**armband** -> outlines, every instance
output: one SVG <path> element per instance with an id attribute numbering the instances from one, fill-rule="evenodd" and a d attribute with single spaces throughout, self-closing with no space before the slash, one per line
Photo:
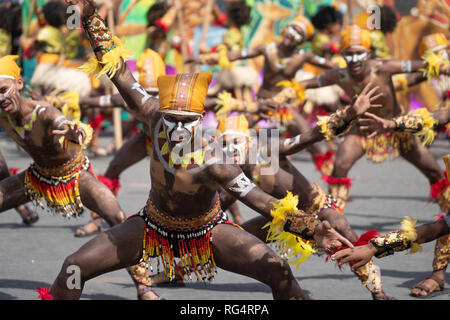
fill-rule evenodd
<path id="1" fill-rule="evenodd" d="M 299 266 L 298 265 L 309 258 L 312 254 L 316 252 L 313 247 L 314 243 L 313 239 L 316 229 L 320 222 L 317 218 L 302 211 L 297 209 L 298 201 L 298 195 L 293 196 L 292 192 L 287 192 L 287 196 L 273 204 L 274 208 L 271 212 L 272 221 L 266 224 L 263 228 L 269 228 L 267 235 L 267 242 L 274 242 L 278 248 L 278 252 L 286 256 L 289 263 Z"/>
<path id="2" fill-rule="evenodd" d="M 418 219 L 411 219 L 410 217 L 406 217 L 401 223 L 401 230 L 397 230 L 378 237 L 373 238 L 370 242 L 374 245 L 379 248 L 383 248 L 383 251 L 378 253 L 375 255 L 378 259 L 386 256 L 391 255 L 395 252 L 403 251 L 411 248 L 410 253 L 414 253 L 422 250 L 421 246 L 415 242 L 417 238 L 417 234 L 415 230 L 415 225 Z"/>
<path id="3" fill-rule="evenodd" d="M 94 14 L 83 22 L 83 27 L 92 46 L 97 58 L 92 58 L 86 63 L 79 68 L 81 69 L 89 74 L 95 75 L 99 77 L 105 73 L 111 79 L 120 68 L 121 68 L 124 61 L 131 57 L 131 53 L 125 49 L 119 38 L 113 35 L 99 15 L 95 12 Z"/>
<path id="4" fill-rule="evenodd" d="M 434 129 L 437 122 L 433 117 L 433 115 L 425 108 L 419 108 L 421 109 L 412 110 L 407 114 L 393 119 L 396 124 L 396 131 L 403 132 L 408 132 L 412 133 L 417 136 L 422 140 L 425 145 L 431 144 L 434 140 L 435 134 Z"/>
<path id="5" fill-rule="evenodd" d="M 345 108 L 337 111 L 329 116 L 318 116 L 317 126 L 320 126 L 320 131 L 324 137 L 328 140 L 341 135 L 348 131 L 350 127 L 351 121 L 348 120 L 350 107 L 348 106 Z"/>

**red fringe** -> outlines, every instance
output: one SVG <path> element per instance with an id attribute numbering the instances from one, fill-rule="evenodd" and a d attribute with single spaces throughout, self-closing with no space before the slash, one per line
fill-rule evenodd
<path id="1" fill-rule="evenodd" d="M 434 222 L 439 221 L 445 218 L 445 215 L 443 214 L 437 214 L 433 216 L 437 217 L 436 218 L 434 221 Z"/>
<path id="2" fill-rule="evenodd" d="M 444 190 L 448 187 L 450 186 L 450 182 L 447 177 L 446 172 L 447 171 L 443 171 L 445 177 L 440 180 L 434 184 L 433 183 L 430 187 L 430 196 L 429 200 L 430 202 L 436 199 L 441 193 Z"/>
<path id="3" fill-rule="evenodd" d="M 361 246 L 368 244 L 373 238 L 379 235 L 379 232 L 376 230 L 372 229 L 361 235 L 359 239 L 353 243 L 354 247 Z M 349 248 L 348 246 L 342 246 L 331 254 L 327 256 L 326 261 L 328 261 L 332 255 L 339 251 Z"/>
<path id="4" fill-rule="evenodd" d="M 335 154 L 333 151 L 329 150 L 324 154 L 313 154 L 314 162 L 315 160 L 316 169 L 320 172 L 323 165 L 326 161 L 332 160 Z"/>
<path id="5" fill-rule="evenodd" d="M 10 166 L 9 171 L 11 175 L 16 175 L 18 173 L 19 169 L 20 168 L 11 167 Z"/>
<path id="6" fill-rule="evenodd" d="M 99 113 L 97 116 L 92 119 L 88 120 L 88 124 L 91 126 L 94 131 L 101 131 L 101 126 L 104 120 L 104 116 L 103 113 Z"/>
<path id="7" fill-rule="evenodd" d="M 103 175 L 100 174 L 97 176 L 99 181 L 106 185 L 115 195 L 117 195 L 119 191 L 121 186 L 119 181 L 119 177 L 117 177 L 113 179 L 111 179 Z"/>
<path id="8" fill-rule="evenodd" d="M 336 178 L 331 176 L 327 176 L 323 175 L 322 178 L 325 182 L 329 184 L 340 185 L 346 185 L 350 188 L 351 188 L 353 179 L 351 178 Z"/>
<path id="9" fill-rule="evenodd" d="M 43 288 L 39 287 L 37 287 L 36 292 L 40 293 L 39 294 L 38 298 L 41 300 L 54 300 L 53 296 L 49 293 L 50 291 L 50 287 Z"/>

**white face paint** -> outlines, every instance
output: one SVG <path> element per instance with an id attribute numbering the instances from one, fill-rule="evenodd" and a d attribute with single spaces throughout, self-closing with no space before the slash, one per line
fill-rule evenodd
<path id="1" fill-rule="evenodd" d="M 290 25 L 286 27 L 285 34 L 286 36 L 289 35 L 293 37 L 295 42 L 298 43 L 302 42 L 303 38 L 303 35 L 299 32 L 291 25 Z"/>
<path id="2" fill-rule="evenodd" d="M 10 98 L 11 90 L 12 92 L 13 87 L 11 87 L 4 93 L 0 93 L 0 108 L 7 112 L 11 110 L 12 108 L 12 103 L 9 103 L 5 100 Z"/>
<path id="3" fill-rule="evenodd" d="M 367 57 L 368 53 L 366 52 L 359 54 L 348 55 L 344 55 L 344 58 L 348 64 L 353 63 L 361 62 L 362 61 Z"/>
<path id="4" fill-rule="evenodd" d="M 200 124 L 201 117 L 193 121 L 188 122 L 174 121 L 166 119 L 163 115 L 162 119 L 164 124 L 164 131 L 168 139 L 173 143 L 189 142 L 193 138 L 195 128 Z"/>

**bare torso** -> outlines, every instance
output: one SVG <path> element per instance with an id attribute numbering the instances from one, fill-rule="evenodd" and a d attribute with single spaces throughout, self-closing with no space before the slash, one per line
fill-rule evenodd
<path id="1" fill-rule="evenodd" d="M 350 77 L 349 72 L 345 69 L 341 69 L 330 71 L 334 74 L 330 76 L 336 79 L 336 84 L 340 86 L 350 98 L 360 93 L 367 84 L 372 81 L 373 85 L 380 87 L 378 91 L 384 95 L 374 101 L 373 104 L 381 104 L 382 108 L 372 108 L 367 111 L 383 118 L 391 118 L 397 116 L 401 113 L 401 109 L 396 99 L 394 86 L 390 74 L 381 72 L 378 70 L 383 62 L 375 60 L 370 60 L 370 67 L 371 71 L 370 74 L 366 75 L 363 80 L 357 80 Z"/>
<path id="2" fill-rule="evenodd" d="M 35 110 L 36 114 L 35 122 L 32 119 L 32 114 L 27 115 L 26 123 L 32 123 L 30 130 L 26 130 L 21 134 L 20 127 L 14 128 L 14 120 L 8 121 L 8 118 L 4 116 L 0 117 L 0 121 L 1 125 L 14 141 L 26 151 L 30 155 L 37 165 L 48 168 L 56 167 L 68 161 L 75 155 L 76 151 L 69 149 L 63 152 L 63 148 L 58 139 L 52 132 L 51 120 L 63 114 L 60 111 L 44 102 L 32 101 L 33 106 L 41 106 L 41 108 Z"/>

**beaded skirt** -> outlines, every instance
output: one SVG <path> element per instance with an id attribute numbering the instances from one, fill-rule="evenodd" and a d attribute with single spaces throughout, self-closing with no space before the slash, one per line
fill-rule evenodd
<path id="1" fill-rule="evenodd" d="M 78 216 L 82 214 L 84 209 L 81 201 L 78 182 L 80 173 L 84 170 L 87 170 L 94 175 L 89 159 L 81 153 L 79 153 L 65 163 L 60 166 L 52 168 L 48 168 L 42 167 L 34 163 L 27 169 L 24 180 L 26 193 L 29 199 L 43 208 L 47 207 L 50 212 L 56 213 L 68 218 Z M 45 199 L 46 207 L 44 204 Z"/>
<path id="2" fill-rule="evenodd" d="M 157 274 L 161 267 L 169 279 L 174 279 L 177 274 L 182 280 L 191 279 L 194 275 L 198 281 L 212 280 L 216 271 L 216 267 L 211 242 L 211 231 L 216 225 L 224 223 L 238 226 L 229 221 L 227 215 L 221 209 L 219 197 L 210 210 L 194 218 L 181 218 L 170 216 L 165 213 L 158 210 L 149 196 L 146 206 L 130 218 L 138 216 L 144 219 L 146 224 L 143 245 L 143 253 L 141 261 L 148 262 L 150 271 L 153 272 L 152 258 L 157 258 Z"/>

